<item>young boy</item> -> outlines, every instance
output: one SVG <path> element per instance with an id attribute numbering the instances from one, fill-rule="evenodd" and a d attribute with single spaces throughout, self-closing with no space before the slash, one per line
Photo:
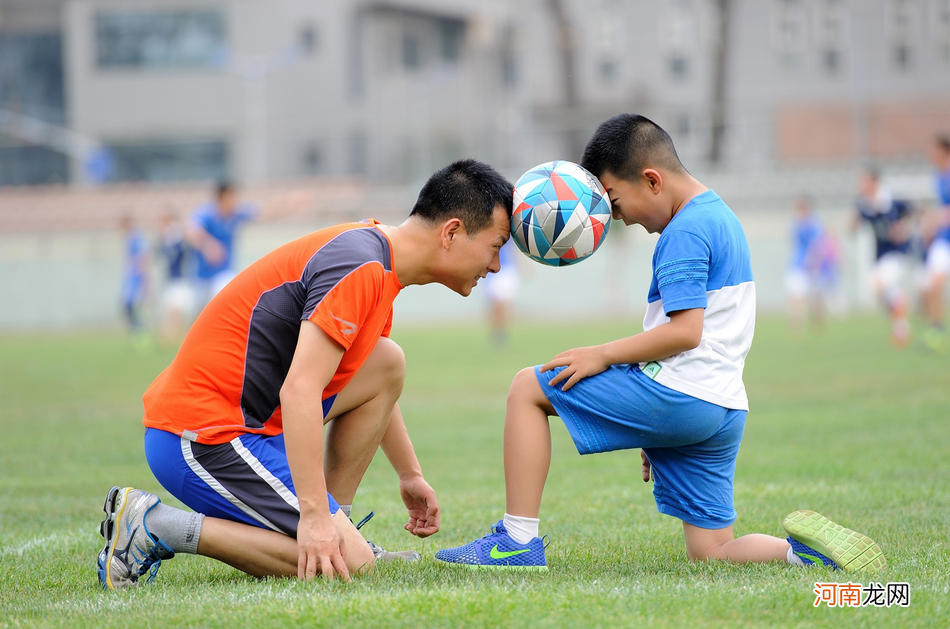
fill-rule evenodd
<path id="1" fill-rule="evenodd" d="M 720 198 L 688 173 L 679 160 L 669 135 L 653 122 L 639 115 L 618 115 L 600 126 L 584 151 L 583 166 L 600 179 L 611 199 L 614 218 L 661 234 L 653 258 L 653 276 L 643 333 L 602 345 L 568 350 L 544 365 L 520 371 L 514 379 L 508 396 L 504 442 L 507 511 L 488 536 L 457 548 L 439 551 L 435 557 L 443 561 L 473 566 L 546 569 L 545 544 L 538 536 L 540 503 L 551 457 L 549 416 L 561 416 L 580 454 L 641 447 L 643 481 L 653 478 L 657 511 L 682 519 L 687 552 L 690 560 L 723 559 L 739 562 L 785 561 L 798 565 L 818 563 L 848 570 L 885 568 L 886 564 L 878 545 L 865 536 L 842 527 L 813 512 L 799 510 L 784 519 L 788 540 L 755 533 L 734 539 L 733 474 L 748 407 L 741 371 L 754 334 L 755 292 L 747 243 L 738 219 Z"/>

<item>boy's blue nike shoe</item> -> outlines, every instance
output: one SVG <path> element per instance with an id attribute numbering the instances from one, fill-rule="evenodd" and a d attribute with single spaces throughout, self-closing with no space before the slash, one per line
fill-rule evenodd
<path id="1" fill-rule="evenodd" d="M 832 560 L 806 545 L 799 542 L 788 536 L 787 540 L 790 544 L 792 548 L 792 552 L 799 557 L 803 564 L 807 566 L 814 565 L 822 565 L 837 570 L 839 569 L 836 563 Z"/>
<path id="2" fill-rule="evenodd" d="M 490 568 L 547 571 L 545 552 L 546 544 L 544 539 L 535 537 L 526 544 L 519 544 L 508 535 L 502 520 L 496 523 L 488 535 L 463 546 L 438 551 L 435 556 L 439 560 L 449 563 L 465 565 L 471 568 Z"/>
<path id="3" fill-rule="evenodd" d="M 845 572 L 881 572 L 887 569 L 887 562 L 878 544 L 866 535 L 846 528 L 813 511 L 801 510 L 789 514 L 784 521 L 784 527 L 793 545 L 793 552 L 801 558 L 804 563 L 809 563 L 805 554 L 818 558 L 826 565 L 830 565 Z M 796 548 L 795 542 L 807 549 L 803 553 Z"/>

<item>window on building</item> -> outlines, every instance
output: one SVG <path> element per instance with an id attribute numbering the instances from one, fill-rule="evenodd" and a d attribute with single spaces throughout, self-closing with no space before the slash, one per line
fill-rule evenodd
<path id="1" fill-rule="evenodd" d="M 98 13 L 95 18 L 97 64 L 103 68 L 145 68 L 168 69 L 217 67 L 223 62 L 226 52 L 224 20 L 222 14 L 216 11 L 148 11 L 124 10 Z"/>
<path id="2" fill-rule="evenodd" d="M 517 83 L 517 63 L 516 48 L 517 40 L 515 28 L 509 25 L 504 28 L 502 37 L 501 60 L 501 75 L 503 85 L 507 88 L 513 88 Z"/>
<path id="3" fill-rule="evenodd" d="M 172 181 L 195 180 L 219 180 L 226 179 L 228 174 L 227 159 L 227 143 L 222 141 L 175 142 L 165 141 L 149 141 L 135 144 L 125 143 L 110 144 L 105 147 L 111 154 L 113 165 L 112 180 L 117 181 Z"/>
<path id="4" fill-rule="evenodd" d="M 319 32 L 313 24 L 306 24 L 300 29 L 299 38 L 299 47 L 301 52 L 305 55 L 311 55 L 319 51 L 320 41 Z"/>
<path id="5" fill-rule="evenodd" d="M 913 61 L 913 51 L 912 44 L 914 36 L 913 31 L 913 18 L 914 4 L 913 0 L 890 0 L 890 17 L 889 21 L 891 56 L 895 67 L 901 71 L 906 71 L 911 68 Z"/>
<path id="6" fill-rule="evenodd" d="M 932 14 L 929 21 L 931 26 L 932 40 L 934 42 L 936 58 L 945 66 L 950 66 L 950 0 L 932 0 Z"/>
<path id="7" fill-rule="evenodd" d="M 315 175 L 321 172 L 323 165 L 323 152 L 319 143 L 314 140 L 305 146 L 303 153 L 303 170 L 305 174 L 311 175 Z"/>
<path id="8" fill-rule="evenodd" d="M 776 0 L 773 9 L 773 44 L 776 52 L 779 65 L 787 71 L 796 71 L 800 69 L 806 44 L 806 10 L 801 0 Z"/>
<path id="9" fill-rule="evenodd" d="M 421 46 L 419 38 L 415 34 L 406 32 L 403 33 L 402 48 L 403 66 L 408 69 L 418 69 L 422 64 Z"/>
<path id="10" fill-rule="evenodd" d="M 438 29 L 440 33 L 440 50 L 441 58 L 444 62 L 453 63 L 457 63 L 461 56 L 461 51 L 465 28 L 465 22 L 459 19 L 447 18 L 440 18 L 438 21 Z"/>
<path id="11" fill-rule="evenodd" d="M 689 74 L 689 53 L 695 43 L 695 35 L 693 31 L 695 24 L 694 8 L 690 0 L 667 0 L 665 7 L 665 17 L 662 22 L 666 29 L 664 40 L 667 50 L 667 71 L 674 80 L 685 80 Z"/>
<path id="12" fill-rule="evenodd" d="M 608 58 L 600 61 L 598 65 L 598 73 L 602 82 L 607 83 L 612 83 L 617 79 L 618 71 L 618 65 L 616 59 Z"/>
<path id="13" fill-rule="evenodd" d="M 843 0 L 823 0 L 816 15 L 816 38 L 819 51 L 821 67 L 829 74 L 837 74 L 842 70 L 843 52 L 846 47 L 846 14 Z"/>

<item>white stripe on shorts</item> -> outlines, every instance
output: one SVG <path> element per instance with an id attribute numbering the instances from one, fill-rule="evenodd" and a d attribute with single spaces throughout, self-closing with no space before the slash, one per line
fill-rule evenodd
<path id="1" fill-rule="evenodd" d="M 276 477 L 268 470 L 264 466 L 243 444 L 237 436 L 230 443 L 239 456 L 250 466 L 257 475 L 270 485 L 281 498 L 296 510 L 299 511 L 299 504 L 297 496 L 290 490 L 286 486 L 281 480 Z"/>
<path id="2" fill-rule="evenodd" d="M 184 458 L 191 470 L 209 486 L 213 490 L 250 517 L 259 522 L 263 525 L 277 532 L 283 533 L 280 529 L 269 521 L 227 490 L 210 474 L 204 469 L 196 459 L 192 451 L 191 441 L 181 438 L 181 448 Z"/>

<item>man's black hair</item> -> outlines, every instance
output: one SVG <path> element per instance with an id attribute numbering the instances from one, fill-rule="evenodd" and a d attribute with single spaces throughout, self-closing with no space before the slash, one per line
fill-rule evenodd
<path id="1" fill-rule="evenodd" d="M 581 165 L 598 178 L 607 171 L 618 178 L 633 182 L 639 181 L 644 169 L 660 167 L 675 173 L 685 173 L 686 171 L 677 154 L 671 138 L 668 133 L 650 119 L 636 114 L 621 114 L 611 118 L 600 125 L 587 145 L 584 152 Z"/>
<path id="2" fill-rule="evenodd" d="M 455 162 L 435 172 L 424 185 L 410 215 L 417 216 L 434 223 L 456 218 L 460 219 L 470 236 L 492 225 L 494 211 L 497 206 L 502 206 L 510 217 L 512 211 L 513 185 L 489 165 L 470 159 L 463 159 Z"/>
<path id="3" fill-rule="evenodd" d="M 226 194 L 234 191 L 234 185 L 230 181 L 226 180 L 222 180 L 217 183 L 216 188 L 216 198 L 220 199 Z"/>

